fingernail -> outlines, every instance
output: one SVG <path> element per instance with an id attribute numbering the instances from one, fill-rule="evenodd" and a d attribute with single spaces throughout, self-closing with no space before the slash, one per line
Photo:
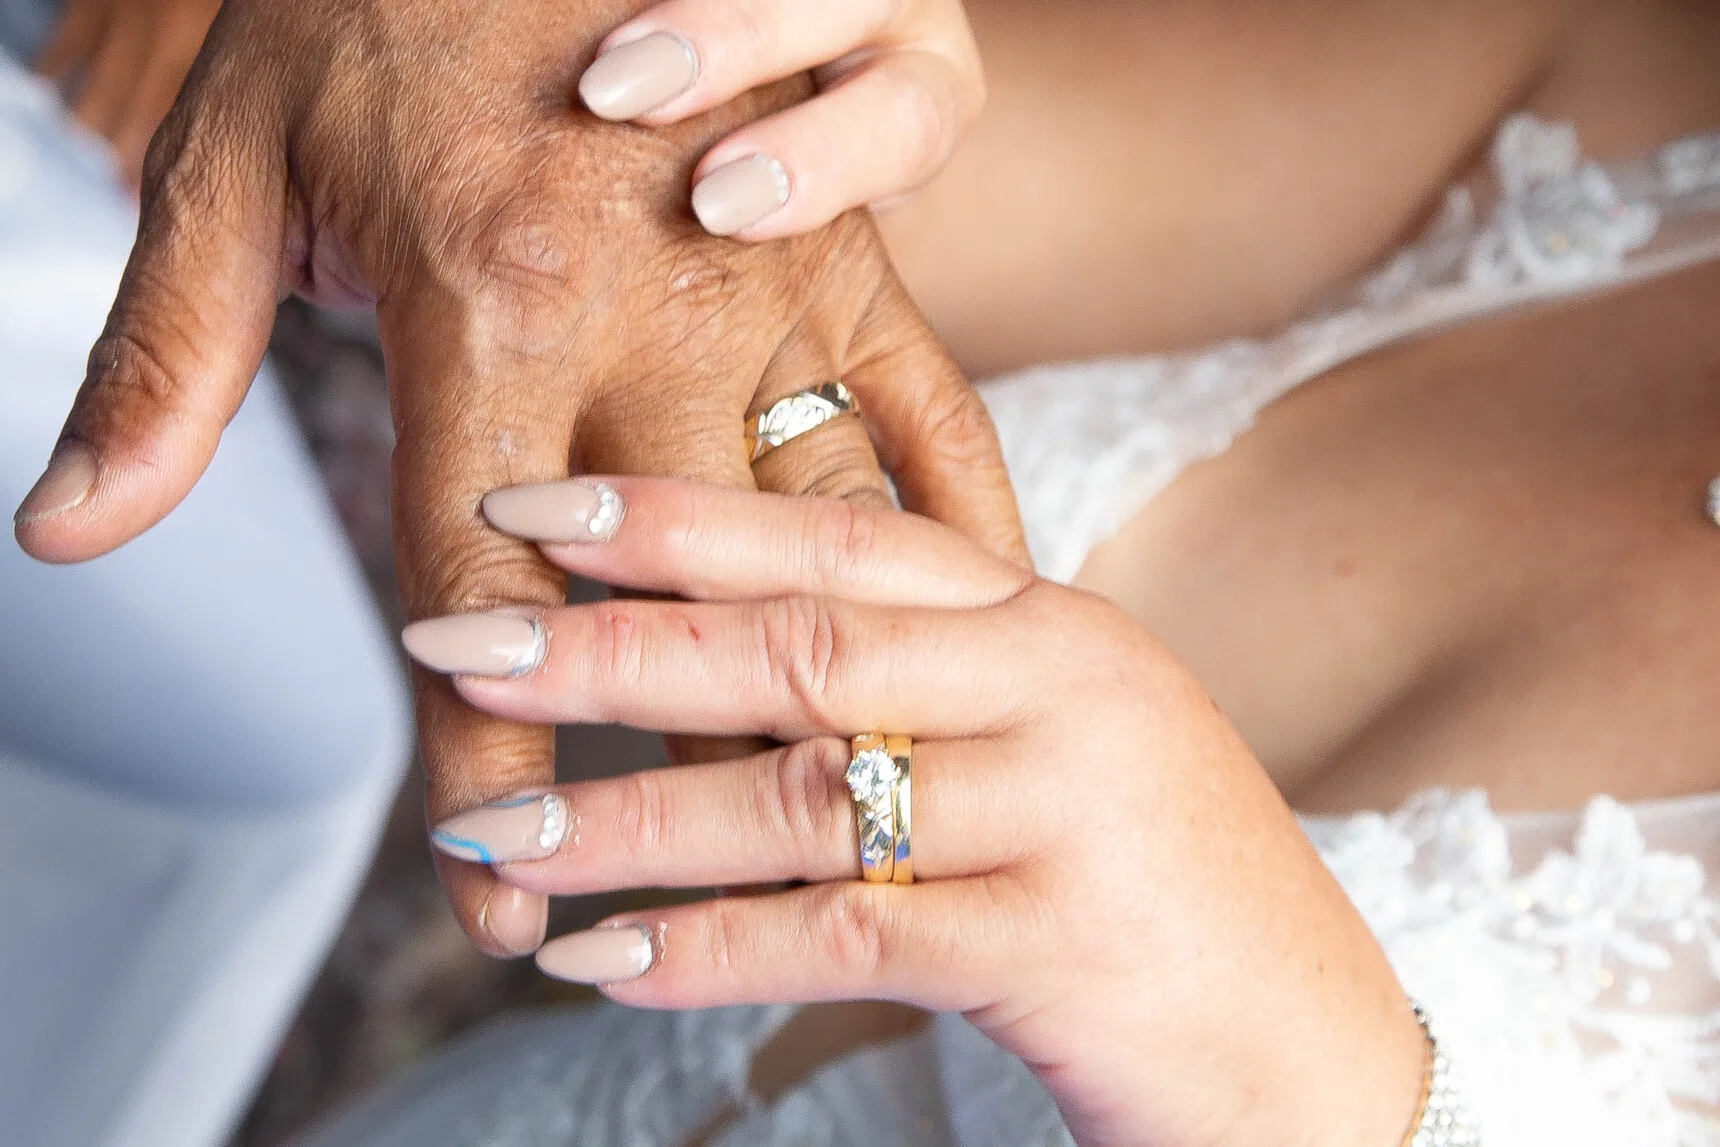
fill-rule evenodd
<path id="1" fill-rule="evenodd" d="M 571 819 L 566 801 L 559 794 L 549 793 L 493 802 L 456 815 L 435 826 L 431 833 L 432 843 L 443 852 L 460 859 L 488 864 L 548 857 L 558 850 L 568 835 Z"/>
<path id="2" fill-rule="evenodd" d="M 482 502 L 483 513 L 492 526 L 503 532 L 522 539 L 543 542 L 601 542 L 612 537 L 621 523 L 626 508 L 619 491 L 606 484 L 575 479 L 564 481 L 522 486 L 495 491 L 485 496 Z"/>
<path id="3" fill-rule="evenodd" d="M 49 519 L 75 507 L 85 501 L 95 484 L 98 471 L 97 457 L 93 449 L 81 442 L 66 439 L 56 448 L 45 471 L 17 509 L 14 516 L 15 525 L 25 525 Z"/>
<path id="4" fill-rule="evenodd" d="M 502 949 L 516 956 L 528 955 L 539 950 L 547 933 L 548 901 L 542 894 L 528 892 L 506 885 L 498 884 L 491 891 L 480 911 L 480 925 Z"/>
<path id="5" fill-rule="evenodd" d="M 578 85 L 579 96 L 590 111 L 606 120 L 625 121 L 646 113 L 688 90 L 697 77 L 698 61 L 692 45 L 677 33 L 662 31 L 614 47 L 602 53 L 583 74 Z"/>
<path id="6" fill-rule="evenodd" d="M 542 662 L 547 646 L 547 634 L 540 621 L 500 612 L 460 614 L 420 621 L 407 625 L 400 636 L 408 653 L 422 665 L 441 673 L 494 677 L 515 677 L 531 671 Z"/>
<path id="7" fill-rule="evenodd" d="M 632 980 L 644 974 L 654 963 L 655 953 L 650 930 L 641 924 L 616 928 L 599 928 L 562 936 L 542 946 L 537 953 L 538 967 L 547 975 L 570 982 L 599 985 Z"/>
<path id="8" fill-rule="evenodd" d="M 712 234 L 722 236 L 734 234 L 755 225 L 787 203 L 790 193 L 790 183 L 786 171 L 780 162 L 766 155 L 755 154 L 720 167 L 708 174 L 695 185 L 692 194 L 692 207 L 702 226 Z"/>

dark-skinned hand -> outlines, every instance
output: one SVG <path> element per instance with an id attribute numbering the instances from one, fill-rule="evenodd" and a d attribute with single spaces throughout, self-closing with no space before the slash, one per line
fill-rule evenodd
<path id="1" fill-rule="evenodd" d="M 579 107 L 572 90 L 603 34 L 644 5 L 629 0 L 520 5 L 448 0 L 228 0 L 144 164 L 140 237 L 50 469 L 20 510 L 16 534 L 27 552 L 50 562 L 84 561 L 124 543 L 166 515 L 199 478 L 260 364 L 277 300 L 294 290 L 319 303 L 375 302 L 398 437 L 393 479 L 397 573 L 409 617 L 563 601 L 566 577 L 528 545 L 486 527 L 478 508 L 486 491 L 589 471 L 671 475 L 736 486 L 883 502 L 887 468 L 906 506 L 948 523 L 996 552 L 1022 559 L 1019 527 L 994 435 L 981 406 L 903 291 L 867 215 L 851 213 L 808 235 L 751 246 L 704 234 L 686 206 L 695 161 L 736 125 L 809 96 L 810 80 L 794 78 L 669 129 L 602 122 Z M 415 683 L 431 820 L 553 779 L 552 729 L 493 718 L 463 704 L 444 678 L 420 672 Z M 482 947 L 499 956 L 535 949 L 546 919 L 543 897 L 498 885 L 485 866 L 439 861 L 457 917 Z M 847 382 L 870 420 L 842 417 L 750 464 L 743 419 L 781 397 L 833 377 Z"/>

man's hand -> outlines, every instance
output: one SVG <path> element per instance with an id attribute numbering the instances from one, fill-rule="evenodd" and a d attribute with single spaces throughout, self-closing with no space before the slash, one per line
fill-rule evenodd
<path id="1" fill-rule="evenodd" d="M 693 160 L 736 123 L 807 95 L 809 83 L 793 80 L 670 130 L 606 124 L 578 109 L 570 92 L 603 33 L 640 6 L 636 0 L 578 0 L 571 4 L 490 4 L 456 0 L 229 0 L 146 161 L 140 237 L 55 459 L 17 518 L 20 544 L 44 561 L 80 561 L 118 546 L 167 514 L 199 477 L 260 362 L 277 300 L 294 289 L 320 302 L 376 302 L 399 441 L 393 469 L 397 568 L 409 617 L 563 601 L 564 578 L 528 545 L 486 528 L 478 509 L 484 492 L 588 470 L 657 473 L 752 486 L 743 417 L 806 386 L 841 377 L 861 400 L 905 502 L 1018 559 L 1024 551 L 1000 458 L 985 413 L 901 290 L 867 217 L 852 214 L 809 236 L 753 247 L 706 236 L 685 208 Z M 419 720 L 432 820 L 553 779 L 551 730 L 496 720 L 463 705 L 442 677 L 418 676 Z M 877 455 L 858 419 L 840 418 L 761 459 L 756 484 L 784 492 L 885 499 Z M 444 860 L 443 873 L 460 920 L 487 950 L 507 955 L 532 950 L 543 935 L 543 898 L 498 886 L 487 868 Z"/>

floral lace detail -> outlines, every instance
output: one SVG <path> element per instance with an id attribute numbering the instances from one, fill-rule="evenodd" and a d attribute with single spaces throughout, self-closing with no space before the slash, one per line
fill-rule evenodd
<path id="1" fill-rule="evenodd" d="M 1236 340 L 1188 354 L 1114 359 L 1036 368 L 982 386 L 1002 440 L 1036 562 L 1046 576 L 1067 582 L 1092 550 L 1191 463 L 1220 453 L 1251 424 L 1258 411 L 1296 386 L 1348 360 L 1408 336 L 1535 301 L 1645 278 L 1720 255 L 1720 133 L 1680 140 L 1642 161 L 1607 166 L 1582 159 L 1575 130 L 1519 113 L 1502 122 L 1495 139 L 1489 177 L 1448 191 L 1442 209 L 1422 235 L 1357 286 L 1339 305 L 1264 340 Z"/>
<path id="2" fill-rule="evenodd" d="M 1409 992 L 1426 1002 L 1441 1028 L 1489 1147 L 1546 1144 L 1564 1147 L 1712 1147 L 1720 1142 L 1720 937 L 1715 930 L 1720 904 L 1710 895 L 1699 858 L 1649 849 L 1634 812 L 1603 796 L 1589 803 L 1567 848 L 1549 848 L 1524 872 L 1514 865 L 1514 825 L 1492 813 L 1484 794 L 1432 791 L 1414 799 L 1395 815 L 1363 814 L 1342 820 L 1304 822 L 1329 866 L 1381 941 Z"/>

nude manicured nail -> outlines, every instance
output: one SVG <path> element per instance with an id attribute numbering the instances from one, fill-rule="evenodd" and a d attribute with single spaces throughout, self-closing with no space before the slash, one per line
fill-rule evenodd
<path id="1" fill-rule="evenodd" d="M 537 965 L 547 975 L 570 982 L 599 985 L 627 981 L 643 975 L 653 964 L 655 956 L 650 930 L 643 926 L 628 926 L 620 928 L 600 928 L 562 936 L 542 946 L 537 953 Z"/>
<path id="2" fill-rule="evenodd" d="M 780 162 L 766 155 L 755 154 L 720 167 L 708 174 L 695 185 L 692 194 L 692 207 L 702 226 L 711 234 L 724 236 L 737 233 L 757 224 L 787 203 L 790 193 L 790 183 L 786 171 Z"/>
<path id="3" fill-rule="evenodd" d="M 402 632 L 402 641 L 408 653 L 418 662 L 437 672 L 488 677 L 509 677 L 522 675 L 539 666 L 547 649 L 546 632 L 539 621 L 504 613 L 471 613 L 430 619 L 409 624 Z"/>
<path id="4" fill-rule="evenodd" d="M 521 797 L 490 803 L 456 815 L 435 826 L 431 834 L 433 844 L 443 852 L 460 859 L 487 864 L 543 858 L 553 855 L 568 836 L 571 819 L 566 801 L 557 793 Z"/>
<path id="5" fill-rule="evenodd" d="M 690 89 L 698 74 L 697 55 L 689 42 L 673 32 L 662 31 L 611 48 L 600 55 L 583 74 L 578 85 L 580 97 L 589 110 L 608 121 L 626 121 L 652 110 Z"/>
<path id="6" fill-rule="evenodd" d="M 626 510 L 620 492 L 607 484 L 575 479 L 509 488 L 489 493 L 482 501 L 483 514 L 493 527 L 515 537 L 538 542 L 599 542 L 612 538 Z"/>
<path id="7" fill-rule="evenodd" d="M 504 884 L 497 884 L 491 891 L 480 912 L 480 924 L 499 947 L 516 956 L 528 955 L 539 950 L 547 933 L 548 901 L 543 895 L 524 891 Z"/>
<path id="8" fill-rule="evenodd" d="M 66 440 L 57 447 L 46 469 L 15 512 L 15 524 L 24 525 L 46 520 L 72 509 L 86 500 L 95 484 L 98 473 L 97 457 L 92 448 L 81 442 Z"/>

